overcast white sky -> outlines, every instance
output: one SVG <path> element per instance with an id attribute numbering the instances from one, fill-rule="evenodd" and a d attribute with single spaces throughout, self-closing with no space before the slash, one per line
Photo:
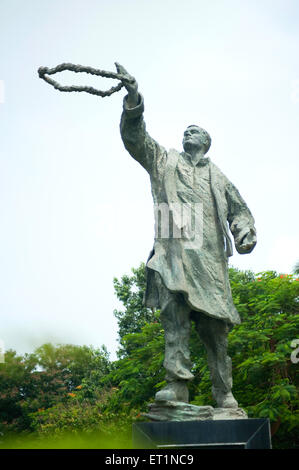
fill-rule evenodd
<path id="1" fill-rule="evenodd" d="M 146 260 L 153 243 L 153 213 L 148 174 L 127 154 L 120 137 L 119 126 L 124 90 L 104 99 L 82 93 L 60 93 L 38 78 L 37 70 L 40 65 L 53 67 L 62 62 L 70 62 L 114 71 L 114 62 L 119 61 L 135 76 L 145 100 L 145 117 L 148 131 L 163 146 L 180 150 L 183 131 L 189 123 L 202 125 L 213 136 L 209 156 L 239 189 L 256 219 L 258 243 L 252 255 L 234 255 L 231 262 L 234 266 L 259 271 L 270 269 L 290 273 L 299 256 L 299 229 L 298 206 L 299 156 L 298 142 L 299 128 L 299 0 L 2 0 L 0 5 L 0 163 L 0 338 L 7 348 L 14 348 L 20 353 L 29 352 L 46 341 L 100 346 L 104 343 L 114 358 L 117 345 L 117 324 L 112 310 L 119 306 L 113 290 L 113 276 L 119 277 Z M 64 84 L 84 84 L 106 89 L 117 82 L 85 75 L 79 76 L 65 72 L 53 78 Z"/>

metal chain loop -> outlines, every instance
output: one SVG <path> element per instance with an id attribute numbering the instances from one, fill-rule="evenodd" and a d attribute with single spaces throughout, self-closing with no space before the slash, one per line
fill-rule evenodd
<path id="1" fill-rule="evenodd" d="M 83 72 L 103 77 L 108 78 L 131 81 L 130 79 L 126 78 L 121 74 L 113 72 L 106 71 L 86 66 L 71 64 L 73 63 L 62 63 L 53 68 L 44 67 L 40 67 L 38 70 L 39 77 L 41 78 L 51 85 L 56 89 L 63 92 L 86 92 L 95 95 L 103 97 L 109 96 L 116 92 L 120 91 L 124 85 L 121 81 L 116 87 L 112 87 L 108 90 L 104 91 L 98 90 L 92 87 L 88 86 L 63 86 L 48 76 L 60 72 L 67 70 L 72 71 L 76 73 Z"/>

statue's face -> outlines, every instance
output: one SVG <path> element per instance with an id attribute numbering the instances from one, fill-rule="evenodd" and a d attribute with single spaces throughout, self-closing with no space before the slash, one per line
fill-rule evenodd
<path id="1" fill-rule="evenodd" d="M 186 152 L 190 151 L 191 149 L 196 150 L 201 150 L 203 146 L 201 129 L 199 127 L 195 126 L 190 126 L 185 130 L 183 138 L 183 147 Z"/>

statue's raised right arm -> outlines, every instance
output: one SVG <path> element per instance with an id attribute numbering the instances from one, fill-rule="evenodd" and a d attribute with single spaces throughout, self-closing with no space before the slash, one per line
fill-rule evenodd
<path id="1" fill-rule="evenodd" d="M 136 160 L 151 174 L 153 170 L 154 164 L 165 151 L 155 140 L 150 137 L 146 130 L 145 122 L 143 118 L 144 104 L 142 95 L 138 91 L 138 85 L 136 80 L 129 74 L 124 67 L 117 63 L 116 64 L 117 71 L 124 76 L 123 83 L 128 93 L 124 99 L 120 126 L 121 136 L 125 147 L 132 157 Z"/>

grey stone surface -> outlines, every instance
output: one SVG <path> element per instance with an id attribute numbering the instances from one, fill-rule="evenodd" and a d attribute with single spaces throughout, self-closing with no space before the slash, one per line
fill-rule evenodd
<path id="1" fill-rule="evenodd" d="M 197 406 L 182 402 L 168 400 L 162 401 L 155 401 L 154 403 L 150 404 L 148 413 L 143 413 L 143 415 L 153 421 L 187 421 L 210 420 L 224 420 L 247 419 L 248 417 L 246 412 L 240 408 L 214 408 L 210 406 Z"/>
<path id="2" fill-rule="evenodd" d="M 215 408 L 214 410 L 214 414 L 213 419 L 216 420 L 226 420 L 233 419 L 231 420 L 240 419 L 247 419 L 248 417 L 247 413 L 241 408 Z"/>
<path id="3" fill-rule="evenodd" d="M 149 405 L 149 412 L 142 414 L 146 417 L 154 421 L 195 421 L 202 420 L 213 419 L 214 413 L 213 407 L 209 406 L 197 406 L 182 402 L 170 401 L 160 401 Z"/>
<path id="4" fill-rule="evenodd" d="M 232 394 L 232 383 L 231 360 L 227 353 L 227 336 L 232 327 L 241 321 L 233 302 L 228 275 L 228 259 L 233 253 L 232 235 L 236 250 L 241 254 L 250 253 L 256 245 L 256 233 L 253 216 L 236 188 L 206 154 L 211 146 L 211 138 L 205 130 L 194 124 L 187 127 L 183 135 L 183 152 L 172 149 L 168 151 L 151 137 L 146 130 L 143 114 L 144 102 L 136 81 L 120 64 L 116 64 L 118 73 L 124 76 L 123 84 L 128 92 L 124 102 L 120 126 L 122 140 L 129 153 L 149 173 L 154 204 L 156 227 L 154 245 L 147 262 L 147 287 L 145 297 L 145 306 L 161 309 L 161 320 L 165 333 L 165 366 L 167 386 L 156 394 L 157 403 L 163 397 L 172 401 L 188 401 L 187 384 L 192 378 L 189 348 L 190 321 L 194 321 L 199 335 L 206 348 L 209 368 L 212 382 L 212 392 L 219 408 L 237 409 L 238 405 Z"/>
<path id="5" fill-rule="evenodd" d="M 139 422 L 133 424 L 133 449 L 199 449 L 201 450 L 206 449 L 212 450 L 217 449 L 271 449 L 271 441 L 270 424 L 269 419 L 259 419 L 211 420 L 188 421 L 182 422 L 169 421 L 167 422 Z M 231 456 L 227 460 L 227 464 L 231 464 Z M 215 455 L 210 454 L 213 462 Z M 201 458 L 198 462 L 200 468 Z"/>

